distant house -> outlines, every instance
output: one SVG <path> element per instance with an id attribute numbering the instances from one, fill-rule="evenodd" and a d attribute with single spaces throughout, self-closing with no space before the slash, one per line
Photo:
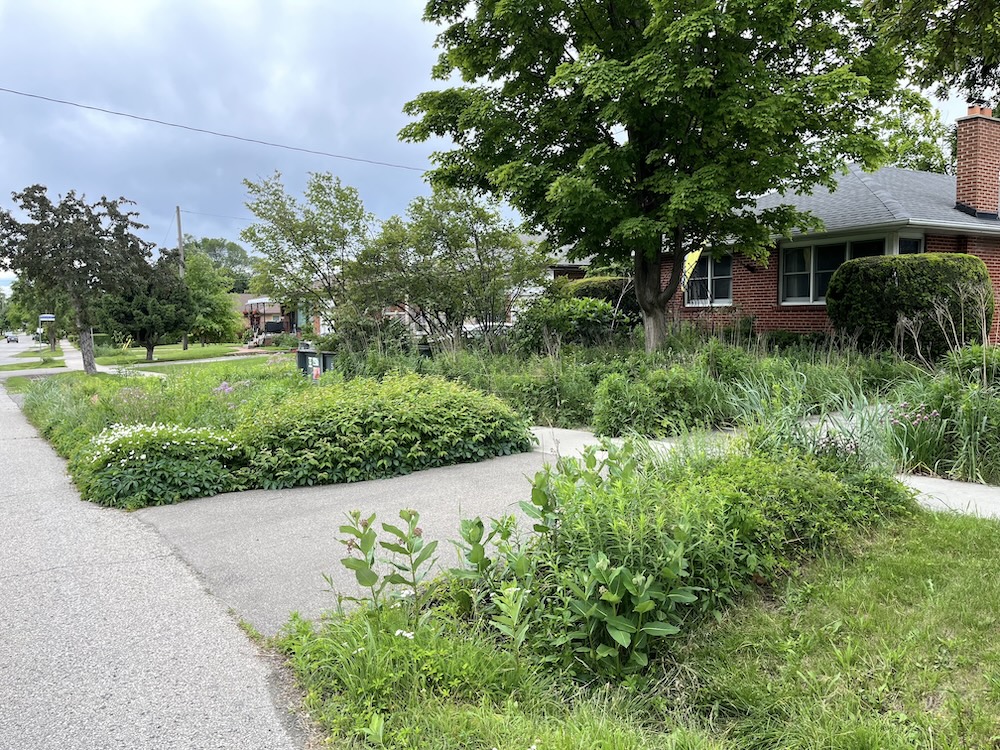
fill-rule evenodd
<path id="1" fill-rule="evenodd" d="M 996 290 L 1000 284 L 1000 123 L 990 108 L 974 105 L 958 123 L 957 176 L 952 176 L 888 167 L 869 174 L 852 165 L 839 179 L 835 190 L 816 189 L 812 195 L 765 195 L 757 203 L 762 209 L 788 203 L 813 214 L 824 222 L 824 232 L 794 235 L 777 241 L 765 265 L 736 254 L 700 254 L 687 277 L 684 292 L 674 299 L 674 309 L 682 319 L 716 321 L 750 317 L 758 331 L 821 332 L 831 330 L 825 304 L 826 290 L 833 272 L 846 260 L 865 256 L 939 252 L 971 253 L 985 260 Z M 997 342 L 1000 320 L 995 318 L 990 340 Z"/>
<path id="2" fill-rule="evenodd" d="M 249 295 L 240 295 L 242 302 L 242 314 L 246 328 L 252 332 L 252 337 L 260 343 L 264 343 L 263 339 L 283 333 L 297 333 L 296 313 L 287 311 L 279 304 L 266 297 L 253 297 Z"/>

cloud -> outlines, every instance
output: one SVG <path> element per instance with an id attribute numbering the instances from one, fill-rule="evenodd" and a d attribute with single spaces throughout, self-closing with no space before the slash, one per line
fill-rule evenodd
<path id="1" fill-rule="evenodd" d="M 427 167 L 433 144 L 401 144 L 395 136 L 408 119 L 400 112 L 405 102 L 437 84 L 430 79 L 435 28 L 421 22 L 423 0 L 301 0 L 297 2 L 175 0 L 171 2 L 69 2 L 0 0 L 0 86 L 27 92 L 243 136 L 371 159 Z M 137 202 L 150 242 L 173 244 L 175 205 L 199 214 L 184 214 L 184 232 L 235 239 L 245 223 L 228 217 L 246 217 L 244 178 L 258 179 L 280 169 L 290 191 L 301 192 L 309 171 L 331 171 L 360 192 L 368 208 L 383 217 L 404 211 L 409 200 L 429 191 L 420 174 L 268 148 L 12 95 L 0 92 L 0 205 L 9 206 L 9 193 L 40 182 L 54 194 L 75 190 L 92 198 L 125 196 Z"/>

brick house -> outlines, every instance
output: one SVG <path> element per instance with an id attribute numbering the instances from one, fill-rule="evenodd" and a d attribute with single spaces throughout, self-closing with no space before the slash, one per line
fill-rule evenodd
<path id="1" fill-rule="evenodd" d="M 778 240 L 766 264 L 753 262 L 738 254 L 714 258 L 704 252 L 692 266 L 683 291 L 672 300 L 673 312 L 683 320 L 732 325 L 740 319 L 752 318 L 755 331 L 823 332 L 831 330 L 825 307 L 825 290 L 835 269 L 847 259 L 872 255 L 935 252 L 971 253 L 981 258 L 989 270 L 995 290 L 1000 288 L 1000 122 L 989 107 L 973 105 L 958 124 L 957 175 L 953 176 L 888 167 L 869 174 L 850 164 L 833 192 L 819 187 L 812 195 L 765 195 L 757 203 L 762 208 L 789 203 L 822 219 L 825 231 Z M 991 341 L 1000 341 L 1000 314 L 994 318 Z"/>

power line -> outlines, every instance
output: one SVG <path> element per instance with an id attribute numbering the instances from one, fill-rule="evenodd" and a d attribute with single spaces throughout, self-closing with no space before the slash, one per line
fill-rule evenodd
<path id="1" fill-rule="evenodd" d="M 183 209 L 182 208 L 180 213 L 219 218 L 223 218 L 236 220 L 251 223 L 256 219 L 245 217 L 239 217 L 228 215 L 224 215 L 194 211 Z"/>
<path id="2" fill-rule="evenodd" d="M 428 170 L 417 167 L 339 154 L 293 146 L 220 132 L 161 120 L 55 98 L 0 87 L 0 91 L 11 94 L 103 113 L 107 114 L 189 131 L 260 145 L 298 152 L 338 159 L 423 173 Z"/>

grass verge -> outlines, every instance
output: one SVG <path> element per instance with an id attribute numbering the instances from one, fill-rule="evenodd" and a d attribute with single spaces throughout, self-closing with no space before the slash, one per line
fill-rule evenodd
<path id="1" fill-rule="evenodd" d="M 54 351 L 49 349 L 47 345 L 41 349 L 35 348 L 20 353 L 14 356 L 21 358 L 60 358 L 64 356 L 64 354 L 61 348 L 58 345 Z"/>
<path id="2" fill-rule="evenodd" d="M 223 343 L 225 344 L 191 345 L 185 352 L 179 344 L 158 346 L 154 352 L 154 362 L 159 362 L 193 360 L 223 356 L 230 354 L 243 346 L 237 343 Z M 142 348 L 133 348 L 121 353 L 97 357 L 95 362 L 102 365 L 140 365 L 146 363 L 146 350 Z"/>
<path id="3" fill-rule="evenodd" d="M 59 359 L 51 359 L 46 357 L 40 360 L 35 360 L 26 362 L 3 365 L 0 365 L 0 371 L 13 371 L 66 367 L 65 362 Z"/>
<path id="4" fill-rule="evenodd" d="M 726 611 L 720 623 L 710 619 L 654 666 L 661 678 L 636 691 L 599 681 L 579 685 L 509 651 L 497 634 L 434 617 L 414 631 L 403 609 L 362 610 L 314 625 L 295 617 L 275 643 L 287 655 L 305 690 L 307 708 L 333 737 L 356 746 L 525 749 L 593 747 L 623 749 L 666 748 L 694 750 L 920 748 L 996 748 L 1000 737 L 1000 579 L 995 574 L 995 550 L 1000 547 L 1000 522 L 922 511 L 864 538 L 852 552 L 830 554 L 799 570 L 777 590 L 764 590 Z"/>

